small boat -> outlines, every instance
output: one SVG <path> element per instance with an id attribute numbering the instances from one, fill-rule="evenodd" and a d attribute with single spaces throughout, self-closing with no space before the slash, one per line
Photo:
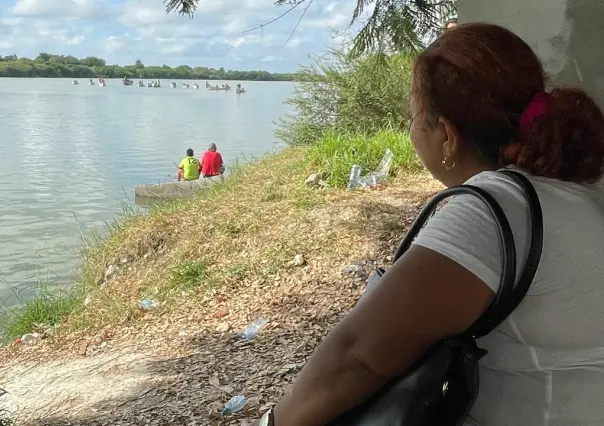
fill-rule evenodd
<path id="1" fill-rule="evenodd" d="M 183 83 L 182 87 L 188 89 L 190 87 L 188 83 Z"/>
<path id="2" fill-rule="evenodd" d="M 177 84 L 175 82 L 171 82 L 170 85 L 171 88 L 176 88 L 177 86 Z"/>
<path id="3" fill-rule="evenodd" d="M 89 86 L 93 86 L 96 84 L 92 81 L 89 81 L 88 84 Z"/>
<path id="4" fill-rule="evenodd" d="M 193 86 L 194 89 L 199 89 L 199 85 L 195 83 Z"/>
<path id="5" fill-rule="evenodd" d="M 123 85 L 128 86 L 133 85 L 134 83 L 133 81 L 127 78 L 124 78 L 123 81 Z"/>
<path id="6" fill-rule="evenodd" d="M 73 80 L 72 83 L 72 85 L 79 85 L 79 81 L 77 80 Z"/>
<path id="7" fill-rule="evenodd" d="M 241 94 L 246 92 L 244 88 L 236 88 L 236 94 Z"/>
<path id="8" fill-rule="evenodd" d="M 106 85 L 104 78 L 105 77 L 100 77 L 98 81 L 98 85 L 101 87 L 105 87 Z"/>
<path id="9" fill-rule="evenodd" d="M 145 87 L 145 85 L 143 81 L 141 80 L 139 80 L 137 84 L 138 87 Z"/>
<path id="10" fill-rule="evenodd" d="M 213 86 L 206 86 L 208 90 L 215 91 L 226 91 L 231 90 L 231 86 L 224 84 L 221 86 L 217 86 L 219 85 Z"/>

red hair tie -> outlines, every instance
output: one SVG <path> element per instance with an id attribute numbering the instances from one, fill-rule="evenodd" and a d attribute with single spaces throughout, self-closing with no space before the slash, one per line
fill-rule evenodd
<path id="1" fill-rule="evenodd" d="M 537 117 L 545 115 L 549 111 L 549 107 L 552 99 L 550 94 L 545 92 L 540 92 L 533 96 L 528 106 L 521 115 L 520 120 L 520 130 L 523 131 L 532 125 L 534 121 Z"/>

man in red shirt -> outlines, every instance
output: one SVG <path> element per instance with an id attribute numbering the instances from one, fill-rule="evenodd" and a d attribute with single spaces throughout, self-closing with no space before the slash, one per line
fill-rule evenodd
<path id="1" fill-rule="evenodd" d="M 221 154 L 217 152 L 217 148 L 215 143 L 211 143 L 207 151 L 203 155 L 201 162 L 201 171 L 204 178 L 208 177 L 217 176 L 224 172 L 223 164 L 223 160 Z"/>

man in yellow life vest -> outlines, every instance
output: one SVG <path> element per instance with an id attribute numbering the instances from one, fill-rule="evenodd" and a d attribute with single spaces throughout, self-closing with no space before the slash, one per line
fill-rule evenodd
<path id="1" fill-rule="evenodd" d="M 200 163 L 198 159 L 194 157 L 194 153 L 193 149 L 189 148 L 186 152 L 186 157 L 182 159 L 178 168 L 178 172 L 177 177 L 178 181 L 184 180 L 185 181 L 190 181 L 199 179 L 200 175 Z"/>

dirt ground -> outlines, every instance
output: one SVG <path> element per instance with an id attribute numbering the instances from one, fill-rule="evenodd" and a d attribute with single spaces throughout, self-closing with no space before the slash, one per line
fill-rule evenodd
<path id="1" fill-rule="evenodd" d="M 216 290 L 195 301 L 184 301 L 179 310 L 167 312 L 151 311 L 133 325 L 103 329 L 90 335 L 84 332 L 59 345 L 50 341 L 36 346 L 7 350 L 1 356 L 0 384 L 7 392 L 0 400 L 0 409 L 6 409 L 15 414 L 19 425 L 72 425 L 238 425 L 247 423 L 278 401 L 313 350 L 330 329 L 354 304 L 362 292 L 368 274 L 378 266 L 388 263 L 401 237 L 428 196 L 439 188 L 435 183 L 425 182 L 416 188 L 388 187 L 351 199 L 342 204 L 322 207 L 329 210 L 315 213 L 318 221 L 328 221 L 327 226 L 347 226 L 351 233 L 363 234 L 363 258 L 342 258 L 335 265 L 331 256 L 323 256 L 319 249 L 305 254 L 305 265 L 283 271 L 271 282 L 247 283 L 244 288 L 238 287 Z M 238 339 L 237 333 L 257 318 L 267 318 L 268 326 L 253 340 Z M 231 396 L 242 394 L 249 400 L 244 409 L 235 415 L 222 416 L 222 408 Z M 357 227 L 360 215 L 367 219 Z"/>

